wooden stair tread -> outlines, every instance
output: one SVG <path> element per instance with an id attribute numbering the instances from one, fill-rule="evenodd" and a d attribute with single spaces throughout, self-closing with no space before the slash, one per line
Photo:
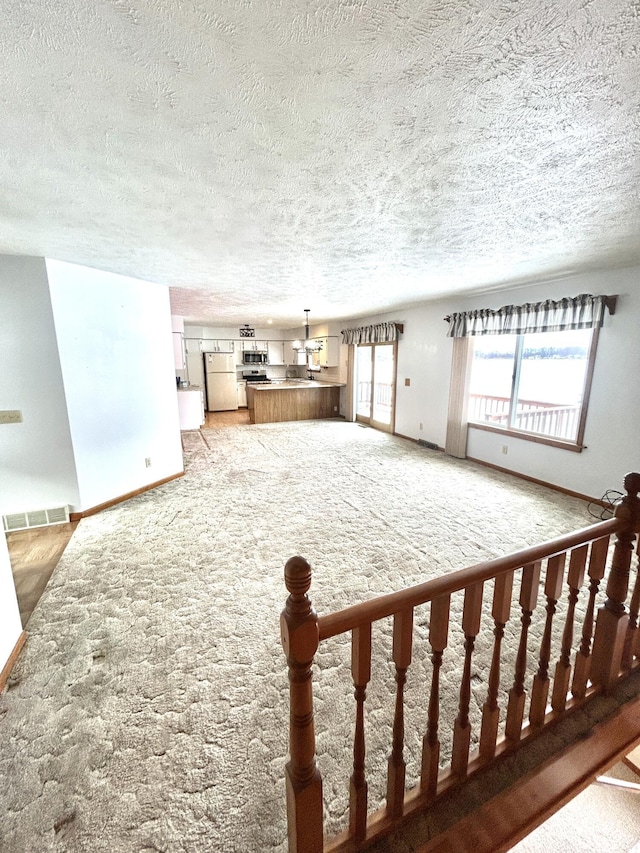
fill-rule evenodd
<path id="1" fill-rule="evenodd" d="M 640 746 L 638 746 L 622 759 L 627 766 L 636 773 L 640 776 Z"/>
<path id="2" fill-rule="evenodd" d="M 416 853 L 444 853 L 455 849 L 459 853 L 500 853 L 508 850 L 588 786 L 599 775 L 625 756 L 633 756 L 636 762 L 640 757 L 640 696 L 637 696 L 593 729 L 588 736 L 559 753 L 510 787 L 425 844 L 416 849 Z"/>

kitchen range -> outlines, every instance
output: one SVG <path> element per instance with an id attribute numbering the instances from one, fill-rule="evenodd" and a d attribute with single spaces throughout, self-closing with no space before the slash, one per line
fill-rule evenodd
<path id="1" fill-rule="evenodd" d="M 272 380 L 268 378 L 266 370 L 261 370 L 256 369 L 252 370 L 242 370 L 242 378 L 248 383 L 255 384 L 270 384 Z"/>

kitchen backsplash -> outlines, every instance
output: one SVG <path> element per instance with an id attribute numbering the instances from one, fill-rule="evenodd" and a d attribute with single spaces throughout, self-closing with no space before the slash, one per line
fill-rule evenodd
<path id="1" fill-rule="evenodd" d="M 318 380 L 334 382 L 340 382 L 340 371 L 339 367 L 335 366 L 336 367 L 323 367 L 319 372 L 315 372 L 314 375 Z"/>

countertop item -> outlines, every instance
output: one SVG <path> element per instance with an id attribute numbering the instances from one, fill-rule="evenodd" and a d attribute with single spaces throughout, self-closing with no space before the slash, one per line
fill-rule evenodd
<path id="1" fill-rule="evenodd" d="M 319 388 L 338 388 L 345 387 L 344 383 L 314 380 L 290 380 L 273 380 L 267 384 L 263 384 L 257 383 L 253 386 L 254 390 L 262 392 L 272 390 L 297 389 L 295 390 Z"/>

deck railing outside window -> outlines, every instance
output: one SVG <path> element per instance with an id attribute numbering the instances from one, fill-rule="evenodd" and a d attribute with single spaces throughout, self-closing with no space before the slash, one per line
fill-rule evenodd
<path id="1" fill-rule="evenodd" d="M 385 408 L 391 411 L 391 406 L 393 385 L 389 383 L 376 382 L 376 398 L 374 402 L 376 409 L 381 408 Z M 371 387 L 372 383 L 369 381 L 362 381 L 357 383 L 357 397 L 358 409 L 362 406 L 369 407 L 371 403 Z"/>
<path id="2" fill-rule="evenodd" d="M 580 405 L 560 405 L 549 402 L 518 399 L 518 408 L 513 417 L 513 422 L 509 423 L 510 398 L 490 395 L 469 394 L 469 422 L 485 423 L 500 427 L 517 429 L 569 440 L 575 438 L 580 409 Z"/>

